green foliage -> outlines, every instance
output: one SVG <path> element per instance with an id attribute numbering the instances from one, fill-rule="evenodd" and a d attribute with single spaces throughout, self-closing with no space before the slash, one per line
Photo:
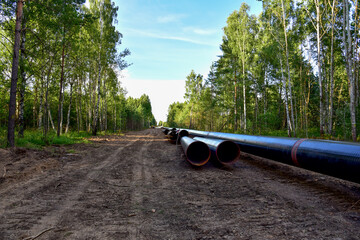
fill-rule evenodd
<path id="1" fill-rule="evenodd" d="M 139 130 L 145 128 L 147 128 L 151 126 L 156 125 L 156 122 L 154 117 L 152 113 L 152 109 L 150 99 L 146 94 L 144 94 L 139 98 L 137 99 L 130 97 L 126 100 L 125 108 L 127 124 L 126 128 L 130 130 Z"/>
<path id="2" fill-rule="evenodd" d="M 91 137 L 91 134 L 86 132 L 74 132 L 64 135 L 57 137 L 55 132 L 51 132 L 48 137 L 48 141 L 45 141 L 42 131 L 28 130 L 24 134 L 24 138 L 20 138 L 16 137 L 15 141 L 17 147 L 22 147 L 34 149 L 40 149 L 45 146 L 50 145 L 68 145 L 78 143 L 89 143 L 87 138 Z M 3 130 L 0 137 L 0 147 L 2 148 L 6 146 L 6 134 Z"/>
<path id="3" fill-rule="evenodd" d="M 138 99 L 126 98 L 126 93 L 120 81 L 119 72 L 129 66 L 125 59 L 130 53 L 130 49 L 121 49 L 122 34 L 115 28 L 118 8 L 112 0 L 89 0 L 89 9 L 84 5 L 85 0 L 48 0 L 46 1 L 24 1 L 24 19 L 26 19 L 25 38 L 25 57 L 22 65 L 26 75 L 24 114 L 25 124 L 25 135 L 23 139 L 17 139 L 17 145 L 33 147 L 49 144 L 67 144 L 78 142 L 92 131 L 96 122 L 99 126 L 99 134 L 104 134 L 145 128 L 156 124 L 149 97 L 145 94 Z M 5 0 L 0 3 L 0 46 L 0 129 L 7 127 L 10 78 L 14 29 L 14 19 L 16 1 Z M 5 147 L 6 130 L 1 130 L 0 144 Z M 61 137 L 53 137 L 59 122 L 63 124 L 60 129 Z M 64 84 L 60 90 L 60 82 Z M 64 93 L 60 99 L 60 92 Z M 68 133 L 64 134 L 68 126 Z M 97 110 L 98 116 L 94 118 Z"/>
<path id="4" fill-rule="evenodd" d="M 169 107 L 166 125 L 172 127 L 188 127 L 203 130 L 243 133 L 259 135 L 288 136 L 287 129 L 291 123 L 295 137 L 322 138 L 340 140 L 349 140 L 352 134 L 349 86 L 350 79 L 347 68 L 343 37 L 344 32 L 343 25 L 345 14 L 349 14 L 352 43 L 359 43 L 360 35 L 356 31 L 360 17 L 359 11 L 354 11 L 355 7 L 352 2 L 348 12 L 344 11 L 344 1 L 319 1 L 321 29 L 321 47 L 319 56 L 317 42 L 318 33 L 314 27 L 316 19 L 316 1 L 263 0 L 263 12 L 258 16 L 249 15 L 249 6 L 243 3 L 238 11 L 233 12 L 229 15 L 224 31 L 223 41 L 220 47 L 222 53 L 217 61 L 212 64 L 208 78 L 204 80 L 202 76 L 193 71 L 186 77 L 185 103 L 173 103 Z M 324 127 L 325 134 L 320 135 L 320 101 L 323 105 Z M 359 86 L 359 58 L 351 58 L 357 67 L 353 72 L 356 76 L 356 86 Z M 322 62 L 322 85 L 320 86 L 317 65 L 318 56 Z M 331 62 L 334 67 L 334 90 L 331 94 Z M 330 30 L 332 23 L 331 8 L 334 7 L 334 35 Z M 358 95 L 355 114 L 360 111 L 360 99 Z M 358 56 L 358 50 L 352 49 L 350 54 Z M 356 126 L 360 126 L 360 118 L 358 113 Z M 321 90 L 323 97 L 319 99 Z M 333 48 L 333 59 L 331 54 Z"/>

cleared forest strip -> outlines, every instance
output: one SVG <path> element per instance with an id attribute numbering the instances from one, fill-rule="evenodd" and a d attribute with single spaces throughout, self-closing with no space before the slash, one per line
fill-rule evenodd
<path id="1" fill-rule="evenodd" d="M 0 221 L 0 239 L 22 239 L 45 232 L 40 236 L 44 239 L 82 239 L 86 238 L 103 239 L 286 239 L 322 238 L 327 239 L 339 238 L 351 239 L 355 236 L 360 236 L 360 185 L 246 154 L 242 154 L 238 162 L 226 167 L 216 167 L 210 162 L 200 168 L 194 168 L 187 162 L 181 146 L 169 143 L 159 129 L 148 129 L 143 131 L 126 133 L 123 137 L 108 136 L 107 141 L 98 139 L 96 145 L 78 145 L 77 157 L 65 162 L 62 167 L 55 170 L 44 171 L 41 175 L 30 180 L 24 180 L 7 188 L 0 187 L 3 199 L 12 200 L 8 205 L 1 199 L 0 212 L 3 217 Z"/>

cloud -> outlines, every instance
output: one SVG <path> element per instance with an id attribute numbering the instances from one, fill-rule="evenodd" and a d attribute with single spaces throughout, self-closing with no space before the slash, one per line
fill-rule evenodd
<path id="1" fill-rule="evenodd" d="M 186 17 L 186 15 L 182 14 L 168 14 L 170 15 L 160 16 L 158 17 L 157 20 L 158 23 L 164 23 L 177 22 Z"/>
<path id="2" fill-rule="evenodd" d="M 131 77 L 128 77 L 121 79 L 122 87 L 126 88 L 128 97 L 130 96 L 138 99 L 141 95 L 146 94 L 149 96 L 151 102 L 153 115 L 157 121 L 166 121 L 167 118 L 168 106 L 174 102 L 183 102 L 184 98 L 183 97 L 185 93 L 185 80 L 150 80 L 140 79 L 142 80 L 135 79 L 131 79 Z"/>
<path id="3" fill-rule="evenodd" d="M 142 31 L 134 29 L 128 29 L 129 32 L 132 32 L 137 34 L 140 35 L 152 38 L 162 39 L 169 40 L 181 41 L 195 44 L 208 46 L 212 46 L 213 47 L 218 45 L 206 41 L 202 41 L 196 40 L 189 38 L 177 36 L 172 36 L 160 33 L 159 34 L 145 31 Z"/>
<path id="4" fill-rule="evenodd" d="M 220 31 L 217 29 L 208 29 L 192 27 L 188 27 L 184 28 L 185 33 L 186 32 L 190 32 L 200 35 L 211 35 L 215 34 Z"/>

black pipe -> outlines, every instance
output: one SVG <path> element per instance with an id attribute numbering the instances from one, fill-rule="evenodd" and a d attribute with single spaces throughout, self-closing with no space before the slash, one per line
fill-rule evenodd
<path id="1" fill-rule="evenodd" d="M 187 158 L 187 161 L 191 164 L 195 166 L 201 166 L 205 164 L 209 161 L 211 155 L 209 147 L 204 143 L 185 136 L 183 137 L 182 137 L 180 141 L 183 149 Z"/>
<path id="2" fill-rule="evenodd" d="M 171 143 L 175 143 L 180 141 L 180 139 L 184 136 L 188 136 L 189 134 L 187 130 L 183 129 L 170 128 L 166 128 L 167 132 L 166 136 L 169 140 Z"/>
<path id="3" fill-rule="evenodd" d="M 205 138 L 199 137 L 195 137 L 194 140 L 197 140 L 203 142 L 207 144 L 211 151 L 212 156 L 217 159 L 217 161 L 224 165 L 234 163 L 239 158 L 240 154 L 240 150 L 237 144 L 236 144 L 232 141 L 227 140 L 215 139 Z"/>
<path id="4" fill-rule="evenodd" d="M 193 130 L 188 130 L 189 135 L 228 140 L 236 142 L 240 147 L 242 151 L 258 156 L 293 165 L 314 171 L 330 175 L 355 182 L 360 183 L 360 144 L 356 143 L 325 140 L 319 140 L 292 138 L 268 137 L 215 132 L 208 132 Z"/>
<path id="5" fill-rule="evenodd" d="M 170 130 L 167 135 L 167 137 L 168 137 L 170 141 L 175 141 L 177 139 L 177 135 L 176 130 L 174 131 L 175 130 Z"/>
<path id="6" fill-rule="evenodd" d="M 189 135 L 188 131 L 184 129 L 180 129 L 178 132 L 178 135 L 180 139 L 185 136 L 189 136 Z"/>

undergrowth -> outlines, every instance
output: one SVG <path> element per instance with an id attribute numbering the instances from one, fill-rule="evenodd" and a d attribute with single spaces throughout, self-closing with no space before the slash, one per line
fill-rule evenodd
<path id="1" fill-rule="evenodd" d="M 83 131 L 79 132 L 70 132 L 57 137 L 54 131 L 48 132 L 46 140 L 44 137 L 43 132 L 36 130 L 25 130 L 23 138 L 18 137 L 16 133 L 15 140 L 15 145 L 18 147 L 22 147 L 34 149 L 40 149 L 45 146 L 52 145 L 68 145 L 78 143 L 89 143 L 91 142 L 87 139 L 93 136 L 91 133 Z M 0 133 L 0 148 L 5 148 L 7 144 L 7 131 L 1 130 Z M 98 136 L 103 136 L 110 133 L 98 132 Z"/>

